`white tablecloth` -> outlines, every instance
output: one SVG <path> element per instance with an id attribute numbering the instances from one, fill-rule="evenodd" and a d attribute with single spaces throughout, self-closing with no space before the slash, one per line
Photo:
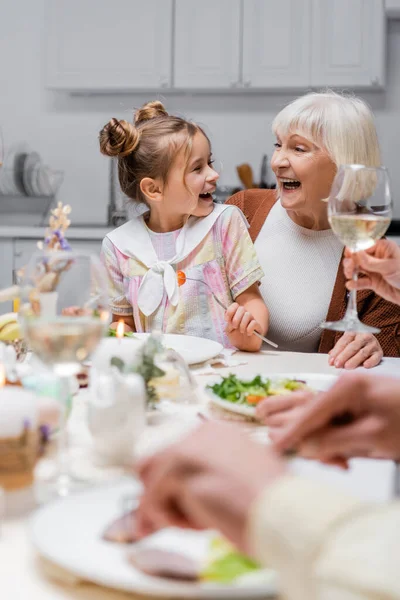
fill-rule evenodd
<path id="1" fill-rule="evenodd" d="M 140 597 L 98 587 L 89 583 L 77 582 L 36 556 L 29 540 L 28 525 L 29 512 L 34 507 L 28 492 L 13 496 L 14 511 L 18 516 L 6 518 L 1 524 L 0 547 L 0 576 L 1 594 L 4 599 L 11 600 L 27 599 L 32 600 L 116 600 L 129 597 L 137 599 Z M 391 462 L 353 460 L 349 473 L 332 468 L 301 460 L 295 460 L 292 464 L 294 470 L 307 476 L 332 482 L 362 498 L 375 501 L 387 500 L 392 494 L 394 478 L 394 467 Z M 254 354 L 236 353 L 233 358 L 245 362 L 233 370 L 240 376 L 255 374 L 310 372 L 325 373 L 337 373 L 336 369 L 327 365 L 327 355 L 274 352 L 275 350 Z M 204 397 L 200 392 L 198 406 L 182 407 L 183 419 L 179 421 L 174 417 L 163 416 L 160 421 L 149 425 L 144 436 L 140 452 L 147 452 L 159 444 L 165 444 L 167 440 L 173 440 L 185 430 L 196 422 L 198 410 L 207 410 Z M 85 425 L 81 420 L 84 413 L 85 396 L 82 392 L 77 399 L 75 413 L 71 416 L 73 442 L 83 449 L 90 441 Z M 380 366 L 369 372 L 372 374 L 385 374 L 400 376 L 400 359 L 386 358 Z M 201 387 L 209 381 L 209 376 L 198 374 L 197 379 Z M 228 374 L 233 368 L 229 367 L 217 371 L 222 374 Z"/>

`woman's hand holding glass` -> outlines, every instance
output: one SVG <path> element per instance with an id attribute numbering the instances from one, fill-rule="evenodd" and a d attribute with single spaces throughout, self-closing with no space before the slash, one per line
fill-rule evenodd
<path id="1" fill-rule="evenodd" d="M 344 272 L 347 279 L 346 287 L 350 290 L 355 290 L 370 289 L 383 298 L 393 303 L 400 304 L 400 249 L 398 245 L 395 241 L 387 239 L 381 239 L 374 246 L 364 251 L 353 253 L 346 249 L 343 264 Z M 363 276 L 355 281 L 352 278 L 357 269 Z"/>
<path id="2" fill-rule="evenodd" d="M 340 166 L 333 182 L 328 201 L 328 218 L 334 233 L 351 252 L 355 253 L 372 247 L 385 233 L 390 223 L 392 211 L 392 201 L 387 170 L 383 167 L 369 167 L 362 165 L 353 164 Z M 346 331 L 362 333 L 379 333 L 379 329 L 362 323 L 358 318 L 356 296 L 358 271 L 354 268 L 352 276 L 354 284 L 350 291 L 347 309 L 342 320 L 335 322 L 324 322 L 321 327 L 336 331 Z"/>

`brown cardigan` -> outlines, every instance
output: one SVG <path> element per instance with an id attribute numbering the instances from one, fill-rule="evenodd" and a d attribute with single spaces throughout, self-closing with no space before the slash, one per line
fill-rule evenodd
<path id="1" fill-rule="evenodd" d="M 376 336 L 380 343 L 385 356 L 400 356 L 400 307 L 379 297 L 373 292 L 369 290 L 358 291 L 357 305 L 360 319 L 368 325 L 379 327 L 382 331 Z M 265 190 L 253 189 L 239 192 L 230 198 L 227 202 L 240 208 L 246 217 L 250 226 L 249 233 L 254 243 L 273 205 L 276 201 L 276 190 Z M 344 315 L 347 303 L 347 292 L 343 270 L 340 263 L 338 270 L 326 319 L 331 322 L 341 319 Z M 323 329 L 320 341 L 318 352 L 326 353 L 333 348 L 342 333 Z"/>

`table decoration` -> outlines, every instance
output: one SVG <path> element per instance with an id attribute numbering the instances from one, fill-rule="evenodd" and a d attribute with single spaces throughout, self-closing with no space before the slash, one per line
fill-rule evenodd
<path id="1" fill-rule="evenodd" d="M 0 486 L 7 490 L 14 490 L 30 486 L 33 481 L 33 469 L 39 454 L 40 435 L 38 429 L 38 414 L 36 400 L 34 394 L 21 388 L 5 385 L 1 385 L 0 390 Z"/>
<path id="2" fill-rule="evenodd" d="M 122 466 L 133 463 L 135 444 L 139 436 L 143 431 L 146 424 L 146 391 L 144 381 L 140 375 L 133 373 L 123 374 L 115 367 L 107 372 L 94 374 L 91 385 L 88 406 L 88 427 L 93 439 L 93 449 L 95 462 L 105 466 Z"/>

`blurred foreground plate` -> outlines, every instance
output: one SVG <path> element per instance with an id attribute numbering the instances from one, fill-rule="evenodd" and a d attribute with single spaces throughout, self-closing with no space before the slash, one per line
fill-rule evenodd
<path id="1" fill-rule="evenodd" d="M 129 545 L 106 542 L 102 538 L 105 529 L 111 522 L 122 515 L 124 498 L 139 496 L 140 486 L 125 480 L 117 484 L 99 487 L 58 500 L 39 509 L 31 519 L 31 534 L 35 548 L 42 556 L 78 577 L 110 588 L 167 598 L 249 599 L 267 598 L 277 593 L 276 578 L 273 571 L 264 571 L 268 577 L 262 582 L 227 584 L 181 582 L 173 580 L 145 575 L 128 562 Z M 158 546 L 182 552 L 196 560 L 203 560 L 208 547 L 211 532 L 198 532 L 171 528 L 162 531 L 152 537 L 158 536 Z"/>

